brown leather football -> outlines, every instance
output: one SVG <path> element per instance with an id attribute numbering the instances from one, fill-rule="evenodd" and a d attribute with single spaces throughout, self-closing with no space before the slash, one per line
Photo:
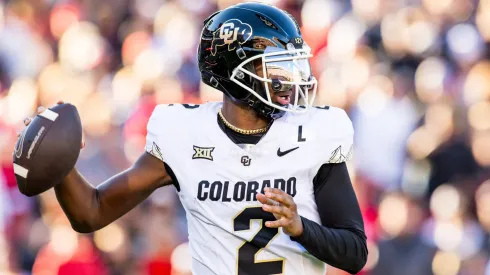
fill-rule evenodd
<path id="1" fill-rule="evenodd" d="M 33 196 L 42 193 L 60 183 L 74 167 L 79 156 L 82 137 L 82 128 L 79 115 L 76 107 L 70 104 L 59 104 L 37 115 L 32 121 L 24 130 L 18 140 L 14 150 L 13 156 L 14 170 L 18 187 L 21 193 L 27 196 Z"/>

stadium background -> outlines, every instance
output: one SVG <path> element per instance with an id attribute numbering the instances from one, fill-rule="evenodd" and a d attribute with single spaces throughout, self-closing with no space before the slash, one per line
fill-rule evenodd
<path id="1" fill-rule="evenodd" d="M 349 166 L 364 216 L 370 254 L 368 262 L 362 274 L 397 275 L 473 275 L 490 274 L 488 263 L 490 220 L 490 50 L 490 0 L 338 0 L 278 0 L 270 2 L 288 11 L 300 21 L 305 39 L 316 53 L 312 65 L 320 84 L 317 104 L 339 106 L 347 110 L 355 126 L 356 153 Z M 65 0 L 19 0 L 0 3 L 0 274 L 138 274 L 189 275 L 190 262 L 186 244 L 186 227 L 184 213 L 171 187 L 161 189 L 143 204 L 110 226 L 92 235 L 78 235 L 71 229 L 51 191 L 37 198 L 25 198 L 17 190 L 12 171 L 11 158 L 17 131 L 22 129 L 22 118 L 33 115 L 37 106 L 52 106 L 59 98 L 75 104 L 81 113 L 86 144 L 76 167 L 95 185 L 127 167 L 143 150 L 146 123 L 155 104 L 179 102 L 193 103 L 220 100 L 221 94 L 200 84 L 195 55 L 202 20 L 214 11 L 239 2 L 235 0 Z M 332 268 L 329 274 L 345 274 Z"/>

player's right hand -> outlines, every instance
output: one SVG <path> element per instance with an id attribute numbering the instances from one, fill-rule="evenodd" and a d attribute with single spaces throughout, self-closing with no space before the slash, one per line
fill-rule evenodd
<path id="1" fill-rule="evenodd" d="M 31 123 L 32 119 L 28 117 L 27 116 L 24 120 L 25 127 L 26 126 L 27 126 Z M 37 110 L 37 114 L 39 114 L 43 112 L 46 108 L 42 106 L 39 106 Z M 85 143 L 82 139 L 81 146 L 82 150 L 85 146 Z M 56 103 L 58 104 L 62 104 L 65 102 L 61 100 L 60 100 Z M 21 132 L 18 132 L 17 134 L 17 138 L 19 138 L 21 134 Z"/>

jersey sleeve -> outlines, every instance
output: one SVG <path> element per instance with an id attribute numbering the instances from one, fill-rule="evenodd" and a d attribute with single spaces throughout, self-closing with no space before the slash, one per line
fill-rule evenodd
<path id="1" fill-rule="evenodd" d="M 199 116 L 191 110 L 198 110 L 199 105 L 179 104 L 161 104 L 156 106 L 151 115 L 147 125 L 147 131 L 145 147 L 145 151 L 164 162 L 168 165 L 173 166 L 179 165 L 181 152 L 189 134 L 189 122 L 192 116 Z"/>
<path id="2" fill-rule="evenodd" d="M 332 107 L 324 113 L 322 137 L 322 146 L 326 147 L 324 163 L 340 163 L 348 161 L 352 158 L 353 150 L 353 143 L 354 131 L 352 123 L 346 112 L 343 109 Z"/>
<path id="3" fill-rule="evenodd" d="M 163 153 L 161 148 L 163 148 L 163 139 L 162 141 L 164 125 L 166 124 L 165 112 L 164 111 L 165 105 L 157 105 L 151 115 L 147 125 L 147 130 L 145 150 L 148 153 L 161 160 L 164 161 Z"/>

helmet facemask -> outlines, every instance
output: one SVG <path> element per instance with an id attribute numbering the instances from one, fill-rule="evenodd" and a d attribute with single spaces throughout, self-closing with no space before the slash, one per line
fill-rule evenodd
<path id="1" fill-rule="evenodd" d="M 289 44 L 287 50 L 280 48 L 268 46 L 263 53 L 252 57 L 244 61 L 234 69 L 230 79 L 232 81 L 252 94 L 263 103 L 277 110 L 285 112 L 301 113 L 306 112 L 313 103 L 316 95 L 317 85 L 317 81 L 312 75 L 309 60 L 312 56 L 308 47 L 300 49 L 295 49 L 293 45 Z M 259 89 L 253 89 L 239 80 L 246 78 L 246 74 L 262 85 Z M 249 66 L 257 62 L 262 65 L 256 67 L 259 71 L 246 69 L 255 66 Z"/>

